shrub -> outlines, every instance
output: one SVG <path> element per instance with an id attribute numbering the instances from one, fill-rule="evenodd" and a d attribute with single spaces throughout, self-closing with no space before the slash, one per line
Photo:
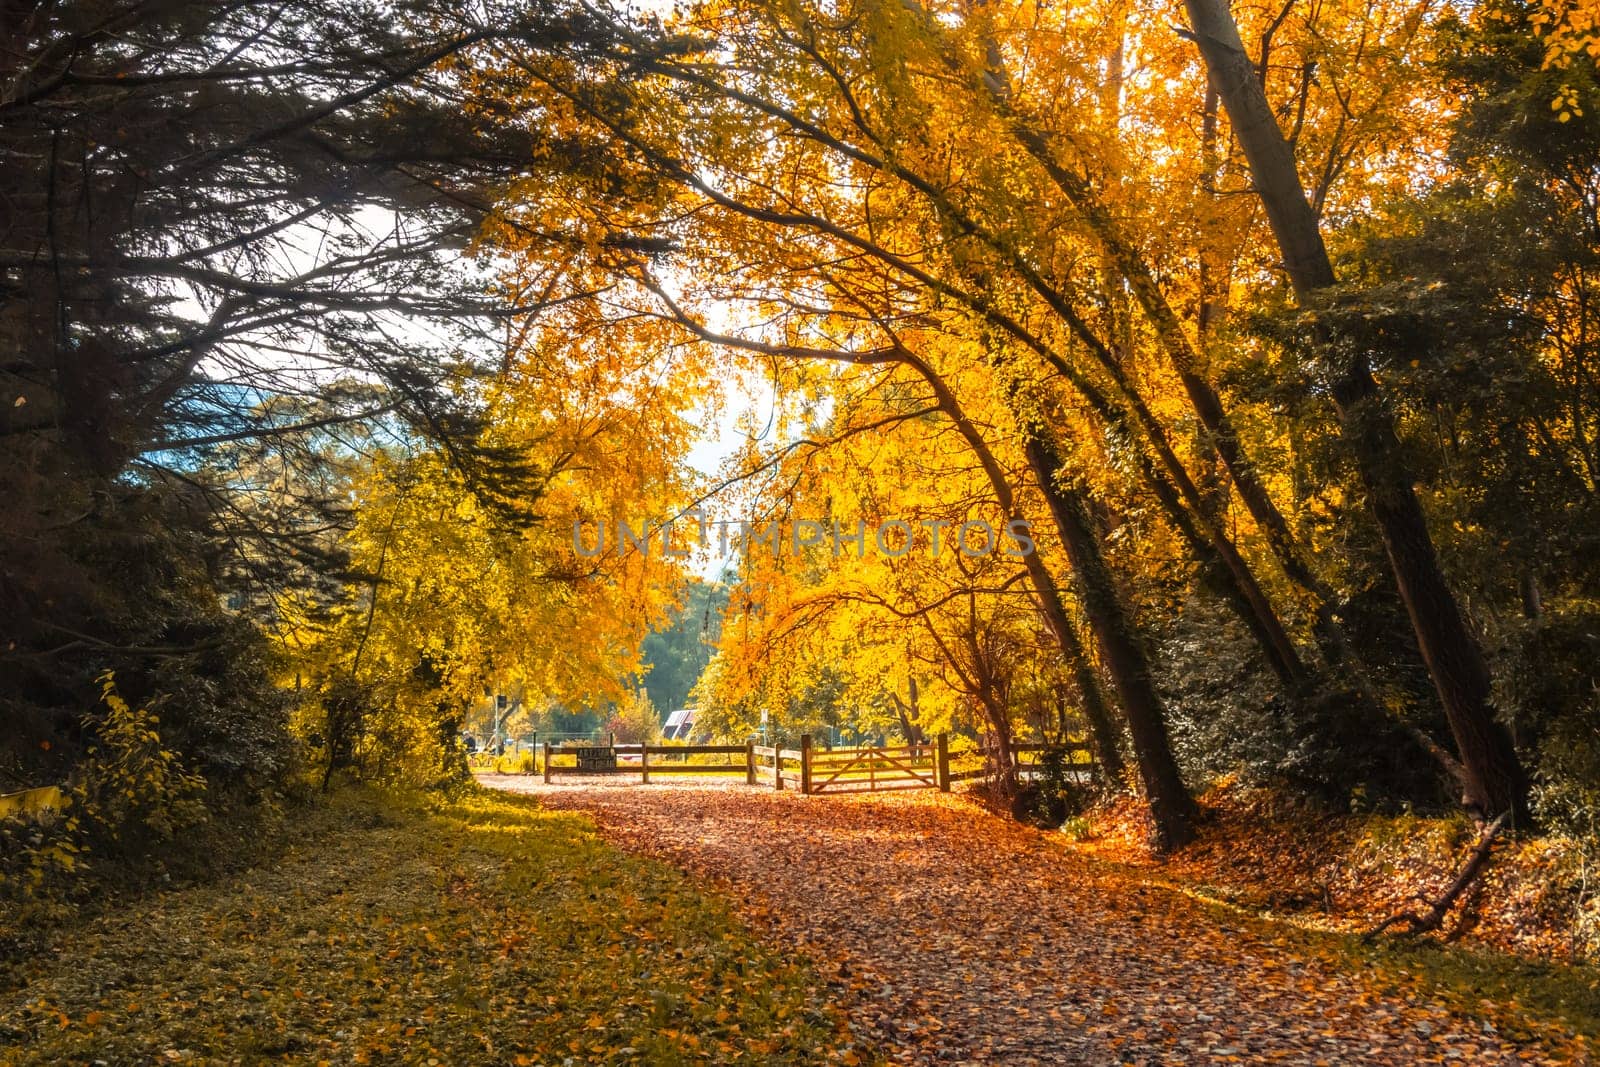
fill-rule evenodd
<path id="1" fill-rule="evenodd" d="M 1081 842 L 1089 840 L 1094 836 L 1093 827 L 1089 819 L 1082 815 L 1076 815 L 1068 818 L 1061 824 L 1060 831 L 1076 842 Z"/>
<path id="2" fill-rule="evenodd" d="M 1053 746 L 1042 751 L 1039 756 L 1039 773 L 1033 784 L 1035 792 L 1034 816 L 1044 825 L 1050 827 L 1060 826 L 1070 817 L 1080 814 L 1085 807 L 1086 795 L 1085 788 L 1077 781 L 1071 759 L 1073 750 L 1065 747 Z"/>
<path id="3" fill-rule="evenodd" d="M 64 812 L 47 812 L 37 816 L 18 816 L 0 819 L 0 899 L 19 905 L 58 902 L 68 895 L 82 850 L 82 835 L 78 817 Z"/>
<path id="4" fill-rule="evenodd" d="M 1384 809 L 1449 803 L 1441 777 L 1428 757 L 1383 712 L 1368 707 L 1357 693 L 1328 687 L 1287 697 L 1267 672 L 1251 637 L 1217 597 L 1203 590 L 1185 602 L 1181 615 L 1165 627 L 1157 658 L 1158 679 L 1167 702 L 1173 746 L 1187 780 L 1197 788 L 1234 774 L 1252 784 L 1282 787 L 1330 805 L 1347 806 L 1356 792 L 1364 805 Z M 1378 675 L 1392 680 L 1400 669 L 1385 663 Z M 1383 643 L 1373 622 L 1367 644 Z M 1392 614 L 1373 608 L 1368 613 L 1383 620 Z"/>
<path id="5" fill-rule="evenodd" d="M 109 672 L 101 677 L 103 714 L 88 724 L 97 739 L 88 752 L 73 799 L 80 805 L 83 826 L 92 844 L 131 854 L 141 853 L 151 844 L 170 841 L 183 829 L 206 821 L 205 779 L 184 769 L 177 754 L 165 746 L 160 735 L 158 718 L 151 709 L 134 707 L 118 694 L 114 676 Z"/>

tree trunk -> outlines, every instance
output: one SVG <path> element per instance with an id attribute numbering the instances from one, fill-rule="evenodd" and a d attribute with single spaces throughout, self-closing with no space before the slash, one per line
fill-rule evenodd
<path id="1" fill-rule="evenodd" d="M 1199 501 L 1192 515 L 1179 497 L 1180 489 L 1139 450 L 1134 457 L 1143 479 L 1203 569 L 1209 570 L 1228 606 L 1250 631 L 1273 673 L 1291 693 L 1298 692 L 1311 676 L 1264 590 L 1260 586 L 1250 568 L 1212 514 L 1206 514 L 1204 501 Z"/>
<path id="2" fill-rule="evenodd" d="M 1364 353 L 1331 354 L 1325 367 L 1346 444 L 1351 448 L 1399 590 L 1426 664 L 1438 692 L 1466 773 L 1464 805 L 1486 817 L 1509 810 L 1519 815 L 1526 812 L 1526 780 L 1508 732 L 1492 713 L 1488 667 L 1445 578 L 1402 456 L 1394 422 Z M 1315 215 L 1306 198 L 1290 146 L 1280 130 L 1250 58 L 1245 51 L 1226 0 L 1184 0 L 1195 39 L 1245 155 L 1296 296 L 1304 305 L 1337 281 Z"/>
<path id="3" fill-rule="evenodd" d="M 1095 755 L 1107 781 L 1115 788 L 1124 787 L 1126 780 L 1126 768 L 1117 744 L 1117 732 L 1108 709 L 1098 680 L 1075 633 L 1071 641 L 1074 647 L 1068 666 L 1081 696 L 1081 709 Z"/>
<path id="4" fill-rule="evenodd" d="M 1539 619 L 1543 610 L 1537 572 L 1529 565 L 1523 568 L 1519 575 L 1518 589 L 1524 617 L 1531 620 Z"/>
<path id="5" fill-rule="evenodd" d="M 902 701 L 897 693 L 890 693 L 890 697 L 893 702 L 897 718 L 907 745 L 916 748 L 924 743 L 923 731 L 916 721 L 916 685 L 914 680 L 911 680 L 911 704 Z"/>
<path id="6" fill-rule="evenodd" d="M 1097 755 L 1110 781 L 1120 783 L 1125 780 L 1126 770 L 1117 742 L 1117 732 L 1109 714 L 1100 684 L 1067 613 L 1058 587 L 1036 551 L 1025 556 L 1025 565 L 1046 622 L 1082 695 L 1084 717 Z"/>
<path id="7" fill-rule="evenodd" d="M 993 751 L 997 766 L 1003 774 L 1014 771 L 1015 763 L 1012 734 L 1007 709 L 995 706 L 994 702 L 981 695 L 979 699 L 987 710 L 995 742 Z"/>
<path id="8" fill-rule="evenodd" d="M 1038 478 L 1070 560 L 1080 598 L 1095 633 L 1106 667 L 1118 689 L 1133 748 L 1136 765 L 1155 825 L 1155 847 L 1163 852 L 1192 840 L 1195 806 L 1183 782 L 1170 746 L 1162 701 L 1156 691 L 1146 653 L 1124 609 L 1112 576 L 1093 533 L 1086 505 L 1079 493 L 1059 482 L 1060 462 L 1051 448 L 1034 436 L 1026 444 L 1029 463 Z"/>

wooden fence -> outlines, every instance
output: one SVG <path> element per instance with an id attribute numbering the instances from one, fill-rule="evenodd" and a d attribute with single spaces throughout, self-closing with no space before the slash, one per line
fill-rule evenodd
<path id="1" fill-rule="evenodd" d="M 992 746 L 981 746 L 953 754 L 957 766 L 951 775 L 951 780 L 958 781 L 980 778 L 989 774 L 995 761 L 996 749 Z M 1042 754 L 1053 749 L 1061 749 L 1059 745 L 1031 742 L 1027 743 L 1013 743 L 1010 747 L 1015 771 L 1019 778 L 1032 778 L 1040 774 L 1043 768 Z M 1066 750 L 1068 772 L 1080 781 L 1088 781 L 1094 771 L 1094 759 L 1092 751 L 1086 744 L 1068 744 Z"/>
<path id="2" fill-rule="evenodd" d="M 749 784 L 756 784 L 756 747 L 753 742 L 742 745 L 661 745 L 615 744 L 556 748 L 545 742 L 542 752 L 543 778 L 548 784 L 554 776 L 630 773 L 637 770 L 643 783 L 648 783 L 654 774 L 743 774 Z M 736 760 L 724 759 L 707 762 L 700 757 L 741 757 Z"/>
<path id="3" fill-rule="evenodd" d="M 981 777 L 991 772 L 994 750 L 981 747 L 952 753 L 948 735 L 940 734 L 931 741 L 913 745 L 821 749 L 808 734 L 800 738 L 798 749 L 759 745 L 601 744 L 561 748 L 543 744 L 542 772 L 546 784 L 558 776 L 638 774 L 644 784 L 662 774 L 741 774 L 749 785 L 770 784 L 775 790 L 795 789 L 805 795 L 920 789 L 950 790 L 952 782 Z M 1023 779 L 1039 775 L 1042 765 L 1040 755 L 1053 747 L 1035 742 L 1011 745 L 1015 770 Z M 1085 782 L 1092 772 L 1092 757 L 1085 746 L 1068 746 L 1068 770 Z"/>
<path id="4" fill-rule="evenodd" d="M 643 783 L 660 774 L 742 774 L 749 785 L 770 783 L 774 789 L 797 788 L 803 795 L 925 788 L 948 791 L 950 780 L 947 736 L 941 735 L 931 743 L 895 747 L 875 746 L 827 750 L 815 747 L 807 734 L 796 749 L 756 745 L 595 745 L 562 749 L 546 744 L 542 750 L 544 782 L 563 775 L 606 775 L 638 773 Z M 725 757 L 711 763 L 704 757 Z"/>

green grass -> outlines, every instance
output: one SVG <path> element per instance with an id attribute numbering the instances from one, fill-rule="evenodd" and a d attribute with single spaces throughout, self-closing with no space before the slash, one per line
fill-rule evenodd
<path id="1" fill-rule="evenodd" d="M 1336 951 L 1351 969 L 1366 968 L 1378 977 L 1382 985 L 1399 992 L 1422 991 L 1469 1015 L 1488 1016 L 1507 1036 L 1520 1040 L 1544 1034 L 1580 1035 L 1592 1045 L 1600 1044 L 1600 967 L 1536 961 L 1424 939 L 1381 938 L 1369 944 L 1354 936 L 1324 935 L 1334 940 Z"/>
<path id="2" fill-rule="evenodd" d="M 474 790 L 453 803 L 398 803 L 351 789 L 312 819 L 318 830 L 273 862 L 228 880 L 154 895 L 56 933 L 53 946 L 0 974 L 0 1063 L 171 1062 L 644 1063 L 814 1063 L 849 1054 L 839 1019 L 822 1003 L 819 980 L 803 963 L 780 956 L 739 925 L 727 904 L 663 864 L 622 853 L 602 842 L 582 816 L 544 811 L 527 798 Z"/>
<path id="3" fill-rule="evenodd" d="M 1251 922 L 1272 938 L 1304 954 L 1331 959 L 1341 970 L 1369 975 L 1378 989 L 1391 994 L 1437 1001 L 1469 1017 L 1489 1019 L 1501 1033 L 1515 1040 L 1548 1039 L 1561 1043 L 1576 1035 L 1593 1045 L 1600 1044 L 1600 966 L 1547 962 L 1441 942 L 1435 937 L 1382 936 L 1370 941 L 1356 934 L 1312 929 L 1278 917 L 1269 917 L 1198 891 L 1189 893 L 1218 915 Z"/>
<path id="4" fill-rule="evenodd" d="M 1298 954 L 1325 959 L 1342 971 L 1367 975 L 1377 989 L 1388 994 L 1438 1002 L 1466 1016 L 1491 1021 L 1499 1032 L 1517 1041 L 1542 1040 L 1564 1046 L 1576 1035 L 1593 1047 L 1600 1046 L 1600 965 L 1542 961 L 1440 941 L 1435 935 L 1411 938 L 1386 934 L 1370 941 L 1357 934 L 1315 928 L 1291 917 L 1263 914 L 1258 908 L 1235 902 L 1214 886 L 1188 883 L 1114 860 L 1095 859 L 1090 862 L 1144 884 L 1178 892 L 1196 900 L 1220 920 L 1249 923 L 1266 938 Z"/>

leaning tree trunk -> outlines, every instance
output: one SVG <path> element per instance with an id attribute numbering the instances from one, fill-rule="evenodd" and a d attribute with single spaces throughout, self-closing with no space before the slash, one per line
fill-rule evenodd
<path id="1" fill-rule="evenodd" d="M 1088 737 L 1104 781 L 1114 789 L 1126 787 L 1126 768 L 1116 742 L 1117 732 L 1105 703 L 1103 692 L 1083 648 L 1074 635 L 1072 642 L 1075 652 L 1068 665 L 1080 695 L 1080 706 L 1087 729 Z"/>
<path id="2" fill-rule="evenodd" d="M 1191 346 L 1149 268 L 1123 237 L 1104 199 L 1089 183 L 1056 160 L 1045 133 L 1014 107 L 1011 80 L 997 39 L 985 39 L 984 89 L 1021 144 L 1069 200 L 1098 241 L 1105 269 L 1114 269 L 1131 288 L 1179 376 L 1213 448 L 1291 581 L 1321 604 L 1332 597 L 1298 555 L 1287 524 L 1246 459 L 1217 393 L 1196 370 L 1203 359 Z M 1202 563 L 1216 563 L 1227 599 L 1260 644 L 1270 668 L 1289 689 L 1297 690 L 1310 676 L 1267 597 L 1223 529 L 1212 501 L 1202 494 L 1171 447 L 1164 430 L 1128 378 L 1122 362 L 1126 354 L 1096 338 L 1057 294 L 1047 292 L 1036 286 L 1116 384 L 1138 429 L 1143 431 L 1171 479 L 1171 484 L 1141 457 L 1141 474 Z M 1047 358 L 1093 406 L 1120 422 L 1105 398 L 1065 366 Z M 1178 493 L 1195 509 L 1195 519 L 1185 516 Z M 955 50 L 946 50 L 946 61 L 960 72 Z M 1113 314 L 1113 320 L 1125 321 L 1125 314 Z"/>
<path id="3" fill-rule="evenodd" d="M 1128 727 L 1137 769 L 1155 825 L 1157 850 L 1165 851 L 1191 840 L 1196 807 L 1183 782 L 1170 746 L 1163 703 L 1155 688 L 1147 656 L 1120 599 L 1111 574 L 1096 540 L 1082 495 L 1060 483 L 1060 462 L 1050 447 L 1031 435 L 1026 445 L 1028 460 L 1041 486 L 1066 549 L 1079 596 L 1095 634 L 1106 667 L 1117 688 Z"/>
<path id="4" fill-rule="evenodd" d="M 1081 708 L 1095 754 L 1107 780 L 1115 787 L 1125 781 L 1126 769 L 1117 743 L 1117 732 L 1107 707 L 1100 683 L 1065 609 L 1056 583 L 1035 552 L 1030 554 L 1027 568 L 1043 613 L 1081 696 Z"/>
<path id="5" fill-rule="evenodd" d="M 1401 452 L 1393 418 L 1362 351 L 1341 354 L 1330 348 L 1325 364 L 1344 439 L 1353 453 L 1383 544 L 1427 667 L 1438 692 L 1464 769 L 1464 805 L 1486 816 L 1526 810 L 1526 780 L 1509 733 L 1494 715 L 1490 700 L 1490 675 L 1481 651 L 1446 580 Z M 1184 0 L 1192 29 L 1212 82 L 1221 97 L 1247 161 L 1297 298 L 1304 304 L 1337 282 L 1316 218 L 1301 185 L 1292 150 L 1280 130 L 1226 0 Z"/>

